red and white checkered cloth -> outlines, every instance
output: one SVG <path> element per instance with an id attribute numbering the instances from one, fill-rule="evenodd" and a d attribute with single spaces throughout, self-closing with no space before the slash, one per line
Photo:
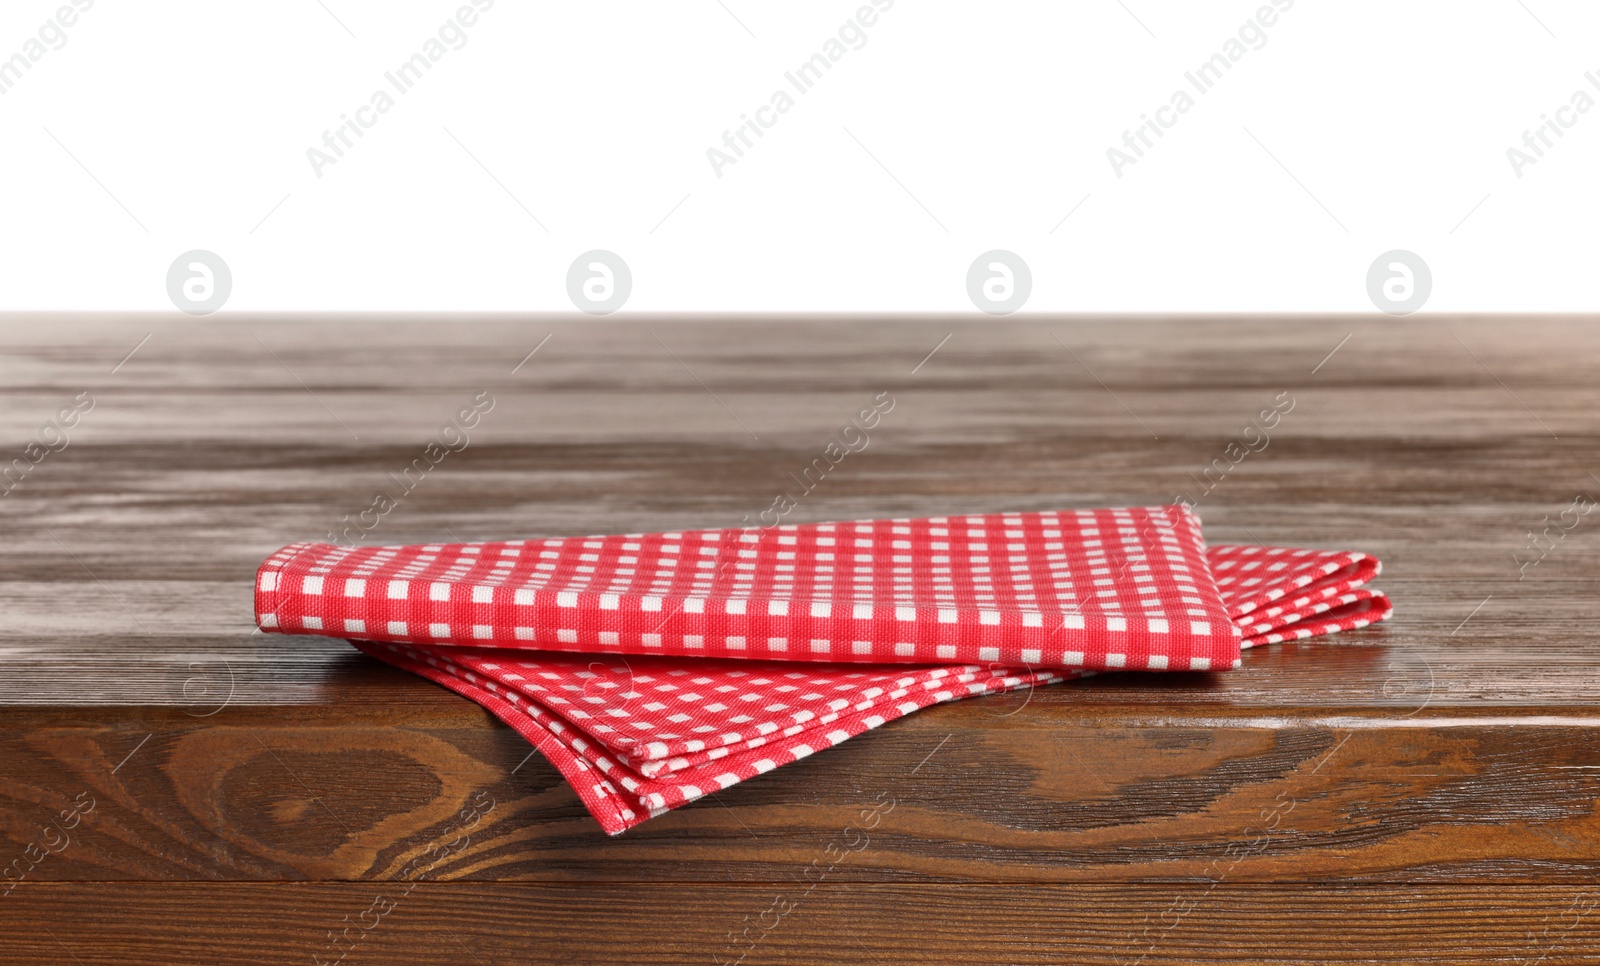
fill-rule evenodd
<path id="1" fill-rule="evenodd" d="M 530 740 L 560 769 L 607 832 L 615 834 L 646 819 L 809 754 L 930 704 L 1067 680 L 1103 669 L 1206 670 L 1237 666 L 1241 648 L 1362 626 L 1389 616 L 1388 599 L 1362 587 L 1378 570 L 1377 560 L 1362 554 L 1246 547 L 1204 547 L 1197 518 L 1179 506 L 878 521 L 495 543 L 359 548 L 297 543 L 265 562 L 255 585 L 258 622 L 264 631 L 352 637 L 362 651 L 438 682 L 484 706 Z"/>

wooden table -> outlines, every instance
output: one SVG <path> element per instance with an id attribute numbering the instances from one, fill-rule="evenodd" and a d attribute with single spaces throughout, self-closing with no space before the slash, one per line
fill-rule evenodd
<path id="1" fill-rule="evenodd" d="M 1599 514 L 1560 513 L 1600 494 L 1600 327 L 1591 319 L 1436 318 L 868 319 L 182 318 L 12 316 L 0 325 L 0 392 L 7 477 L 0 562 L 0 861 L 11 862 L 0 910 L 4 962 L 212 964 L 217 962 L 770 963 L 1567 962 L 1600 949 L 1600 679 Z M 321 538 L 369 505 L 466 401 L 486 390 L 497 402 L 464 449 L 439 464 L 364 539 L 424 542 L 734 525 L 769 505 L 854 411 L 885 390 L 898 400 L 869 442 L 802 501 L 790 521 L 1137 504 L 1196 497 L 1210 540 L 1359 549 L 1381 556 L 1397 616 L 1382 627 L 1255 651 L 1231 674 L 1121 675 L 930 709 L 608 839 L 542 757 L 477 706 L 329 640 L 254 633 L 250 576 L 283 543 Z M 1286 391 L 1296 402 L 1270 439 L 1203 495 L 1195 481 L 1259 409 Z M 456 855 L 430 860 L 472 801 L 492 805 Z M 861 810 L 881 801 L 894 805 L 861 845 Z"/>

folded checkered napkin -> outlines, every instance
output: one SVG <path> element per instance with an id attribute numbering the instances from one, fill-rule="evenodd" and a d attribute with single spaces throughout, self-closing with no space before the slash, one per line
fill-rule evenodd
<path id="1" fill-rule="evenodd" d="M 1230 618 L 1212 578 L 1197 517 L 1180 506 L 870 521 L 473 544 L 375 547 L 295 544 L 271 556 L 258 573 L 256 611 L 263 631 L 314 633 L 377 641 L 677 656 L 876 663 L 994 662 L 1064 668 L 1186 670 L 1232 667 L 1238 660 L 1242 634 Z"/>
<path id="2" fill-rule="evenodd" d="M 650 568 L 659 604 L 727 615 L 719 571 L 735 569 L 712 553 L 710 564 L 684 576 L 663 560 L 697 549 L 729 545 L 724 532 L 490 544 L 375 548 L 361 555 L 325 545 L 295 545 L 269 558 L 257 580 L 258 621 L 264 630 L 365 635 L 352 643 L 373 656 L 429 678 L 483 705 L 534 743 L 569 780 L 588 809 L 609 834 L 931 704 L 1066 680 L 1109 667 L 1169 668 L 1172 615 L 1224 623 L 1234 649 L 1358 627 L 1389 616 L 1388 600 L 1360 586 L 1378 572 L 1377 561 L 1362 554 L 1247 547 L 1203 548 L 1195 519 L 1177 507 L 831 524 L 779 529 L 771 549 L 745 540 L 732 561 L 762 564 L 792 589 L 802 567 L 814 573 L 801 602 L 817 604 L 819 585 L 846 583 L 857 595 L 875 582 L 873 534 L 890 527 L 888 555 L 910 572 L 890 606 L 911 612 L 893 624 L 910 646 L 868 665 L 852 647 L 850 662 L 816 663 L 815 647 L 779 660 L 690 657 L 679 640 L 705 625 L 678 624 L 655 645 L 634 625 L 643 653 L 624 645 L 623 623 L 589 622 L 588 611 L 624 611 L 624 596 Z M 1003 577 L 990 564 L 989 533 L 997 523 L 1008 534 Z M 944 648 L 977 650 L 981 663 L 929 663 Z M 544 611 L 517 591 L 581 595 Z M 445 642 L 454 627 L 467 627 L 494 647 Z M 950 530 L 965 530 L 961 566 L 950 563 Z M 1034 626 L 1028 614 L 1052 621 L 1049 637 L 1015 632 Z M 412 607 L 412 583 L 425 582 L 430 608 Z M 960 621 L 973 619 L 992 636 L 971 642 Z M 1227 667 L 1213 650 L 1203 663 L 1191 652 L 1188 668 Z M 833 577 L 841 555 L 858 567 L 846 582 Z M 571 650 L 590 650 L 578 655 L 545 651 L 547 636 Z M 1037 667 L 1032 658 L 1060 653 L 1057 667 Z M 368 586 L 382 587 L 385 605 L 371 606 Z M 382 624 L 389 641 L 374 641 L 365 628 Z M 404 639 L 425 623 L 433 640 Z M 452 608 L 458 598 L 491 607 Z M 841 528 L 854 551 L 838 551 Z M 506 626 L 519 647 L 500 644 Z M 578 641 L 563 640 L 562 630 L 578 630 Z M 954 576 L 929 582 L 925 570 Z M 497 594 L 512 606 L 493 610 Z M 758 602 L 793 598 L 748 596 Z"/>
<path id="3" fill-rule="evenodd" d="M 1389 618 L 1393 608 L 1384 593 L 1364 586 L 1382 570 L 1379 560 L 1366 554 L 1254 546 L 1223 546 L 1210 547 L 1207 554 L 1218 586 L 1234 620 L 1246 636 L 1241 645 L 1246 648 L 1295 639 L 1303 639 L 1362 627 Z"/>

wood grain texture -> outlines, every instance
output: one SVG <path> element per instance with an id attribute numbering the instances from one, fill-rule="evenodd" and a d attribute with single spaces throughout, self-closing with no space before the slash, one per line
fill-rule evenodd
<path id="1" fill-rule="evenodd" d="M 658 916 L 674 913 L 674 883 L 693 883 L 689 908 L 797 879 L 857 836 L 862 808 L 888 796 L 895 804 L 863 850 L 828 868 L 843 923 L 852 901 L 941 911 L 930 936 L 994 914 L 971 890 L 1009 882 L 1044 910 L 1092 893 L 1123 930 L 1161 888 L 1227 888 L 1260 908 L 1351 909 L 1504 959 L 1515 928 L 1554 911 L 1600 872 L 1599 513 L 1528 543 L 1579 496 L 1600 497 L 1600 328 L 1590 319 L 556 319 L 10 318 L 0 322 L 0 467 L 44 443 L 48 454 L 0 487 L 0 847 L 10 883 L 0 911 L 122 902 L 129 937 L 169 928 L 141 911 L 169 893 L 205 920 L 247 895 L 296 923 L 316 907 L 316 881 L 408 879 L 441 842 L 469 843 L 426 869 L 443 909 L 469 895 L 544 910 L 520 936 L 558 929 L 560 896 L 642 895 Z M 329 640 L 253 634 L 249 580 L 261 558 L 286 542 L 320 538 L 388 488 L 463 403 L 485 390 L 497 401 L 464 449 L 437 465 L 366 538 L 370 543 L 484 539 L 734 525 L 768 507 L 854 411 L 885 390 L 897 401 L 869 442 L 802 498 L 790 521 L 1167 502 L 1179 494 L 1197 498 L 1210 540 L 1360 549 L 1379 555 L 1397 616 L 1382 627 L 1254 651 L 1228 674 L 1122 675 L 934 708 L 606 840 L 553 770 L 479 708 Z M 1268 443 L 1203 493 L 1197 480 L 1257 411 L 1285 391 L 1296 401 Z M 992 927 L 1026 937 L 1009 962 L 1096 961 L 1121 949 L 1105 939 L 1053 946 L 1019 918 Z M 1501 923 L 1445 915 L 1540 886 Z M 1234 963 L 1269 957 L 1243 939 L 1195 958 Z M 63 839 L 45 828 L 83 796 L 96 804 Z M 772 961 L 799 961 L 834 920 L 819 913 L 814 938 L 775 948 Z M 95 404 L 75 426 L 48 430 L 59 409 L 87 392 Z M 625 939 L 594 941 L 592 955 L 621 963 L 638 951 Z M 494 807 L 464 831 L 460 810 L 475 800 Z M 286 948 L 242 932 L 268 962 Z M 1088 928 L 1058 917 L 1052 937 Z M 1178 942 L 1149 957 L 1184 958 Z"/>
<path id="2" fill-rule="evenodd" d="M 1077 886 L 840 884 L 825 882 L 770 885 L 538 886 L 491 883 L 356 884 L 352 883 L 203 885 L 177 882 L 160 890 L 122 883 L 67 887 L 55 883 L 12 898 L 4 961 L 157 966 L 209 966 L 220 961 L 271 964 L 344 963 L 609 964 L 620 966 L 945 963 L 972 966 L 1127 966 L 1134 963 L 1222 966 L 1394 962 L 1429 964 L 1561 964 L 1591 962 L 1600 942 L 1600 892 L 1589 886 L 1507 886 L 1491 894 L 1454 887 L 1350 887 L 1214 885 Z M 63 920 L 69 898 L 80 903 L 76 916 Z"/>
<path id="3" fill-rule="evenodd" d="M 1593 789 L 1600 756 L 1591 725 L 1573 718 L 1333 719 L 1195 719 L 1137 711 L 1081 717 L 1033 707 L 1017 694 L 1011 703 L 973 701 L 958 713 L 925 715 L 728 790 L 613 839 L 602 835 L 557 773 L 474 705 L 460 715 L 372 713 L 287 721 L 282 709 L 242 709 L 224 722 L 149 709 L 115 731 L 83 726 L 64 715 L 0 746 L 8 777 L 3 799 L 14 850 L 47 835 L 48 822 L 85 792 L 95 806 L 63 847 L 22 880 L 392 879 L 441 841 L 469 840 L 447 858 L 429 861 L 430 878 L 541 881 L 778 881 L 800 875 L 869 832 L 873 846 L 830 872 L 837 881 L 1203 881 L 1223 873 L 1228 881 L 1495 882 L 1592 881 L 1600 872 L 1600 832 Z M 460 814 L 476 800 L 486 812 L 469 826 Z M 876 821 L 862 814 L 884 802 L 890 809 Z"/>

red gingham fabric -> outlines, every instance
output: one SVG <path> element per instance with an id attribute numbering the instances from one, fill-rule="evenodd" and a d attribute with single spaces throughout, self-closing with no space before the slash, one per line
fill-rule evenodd
<path id="1" fill-rule="evenodd" d="M 1106 668 L 1182 669 L 1160 660 L 1155 634 L 1129 635 L 1124 599 L 1137 601 L 1136 616 L 1149 623 L 1154 612 L 1221 614 L 1236 649 L 1363 626 L 1389 616 L 1388 600 L 1361 586 L 1378 572 L 1377 560 L 1362 554 L 1250 547 L 1204 547 L 1190 515 L 1176 508 L 952 518 L 983 530 L 1027 518 L 1041 535 L 1069 515 L 1083 521 L 1068 532 L 1095 545 L 1049 559 L 1051 566 L 1010 559 L 1009 574 L 1049 573 L 1056 638 L 1005 637 L 1019 614 L 1046 613 L 1030 577 L 1007 578 L 1005 599 L 991 588 L 1001 581 L 973 565 L 947 591 L 956 601 L 1008 608 L 998 623 L 979 623 L 981 662 L 928 664 L 928 648 L 944 647 L 938 621 L 910 620 L 912 653 L 866 665 L 853 649 L 849 662 L 815 663 L 812 650 L 787 660 L 620 653 L 622 637 L 599 639 L 604 625 L 556 612 L 584 631 L 565 653 L 550 653 L 538 636 L 562 627 L 529 621 L 535 646 L 501 646 L 409 641 L 396 630 L 386 641 L 352 640 L 365 653 L 438 682 L 487 708 L 527 738 L 566 776 L 587 808 L 610 834 L 934 703 L 1064 681 Z M 295 545 L 269 558 L 257 580 L 258 621 L 265 631 L 339 634 L 344 621 L 447 624 L 463 612 L 433 608 L 419 615 L 409 591 L 412 580 L 448 584 L 431 603 L 448 606 L 483 579 L 518 567 L 497 566 L 503 547 L 554 549 L 575 576 L 606 571 L 584 555 L 590 542 L 649 543 L 634 536 L 494 544 L 374 548 L 362 558 L 321 545 Z M 306 578 L 321 576 L 321 590 L 345 580 L 380 581 L 405 580 L 409 585 L 385 612 L 370 606 L 364 589 L 344 611 L 324 593 L 305 592 Z M 990 654 L 1058 653 L 1082 652 L 1082 663 L 1043 668 L 1031 660 L 1002 662 Z M 471 610 L 466 619 L 489 619 L 491 636 L 528 612 Z M 863 524 L 823 524 L 810 535 L 818 536 L 861 533 Z M 945 556 L 913 544 L 913 578 L 926 556 Z M 934 521 L 873 521 L 873 528 L 894 525 L 936 527 Z M 605 580 L 640 579 L 639 573 L 617 574 L 625 565 L 614 561 Z M 718 586 L 713 575 L 704 598 L 715 612 Z M 1116 551 L 1092 553 L 1106 547 L 1104 528 L 1116 534 Z M 580 611 L 601 606 L 598 600 L 580 598 Z M 779 555 L 806 543 L 775 543 Z M 698 536 L 680 547 L 718 543 Z M 923 612 L 913 579 L 911 606 Z M 1054 548 L 1032 547 L 1034 554 L 1059 554 Z M 660 535 L 663 547 L 685 535 Z M 618 545 L 617 556 L 641 556 Z M 514 579 L 488 586 L 516 588 Z"/>
<path id="2" fill-rule="evenodd" d="M 295 544 L 268 558 L 257 578 L 257 619 L 264 631 L 317 633 L 387 642 L 681 656 L 876 663 L 993 662 L 1066 668 L 1188 670 L 1232 667 L 1238 660 L 1242 635 L 1223 606 L 1211 575 L 1197 517 L 1180 506 L 870 521 L 472 544 L 378 547 Z"/>
<path id="3" fill-rule="evenodd" d="M 1362 627 L 1385 619 L 1393 613 L 1389 600 L 1381 592 L 1362 588 L 1382 570 L 1379 560 L 1363 553 L 1243 546 L 1215 546 L 1207 554 L 1218 587 L 1233 618 L 1246 636 L 1241 645 L 1246 648 L 1293 639 L 1302 639 Z"/>

